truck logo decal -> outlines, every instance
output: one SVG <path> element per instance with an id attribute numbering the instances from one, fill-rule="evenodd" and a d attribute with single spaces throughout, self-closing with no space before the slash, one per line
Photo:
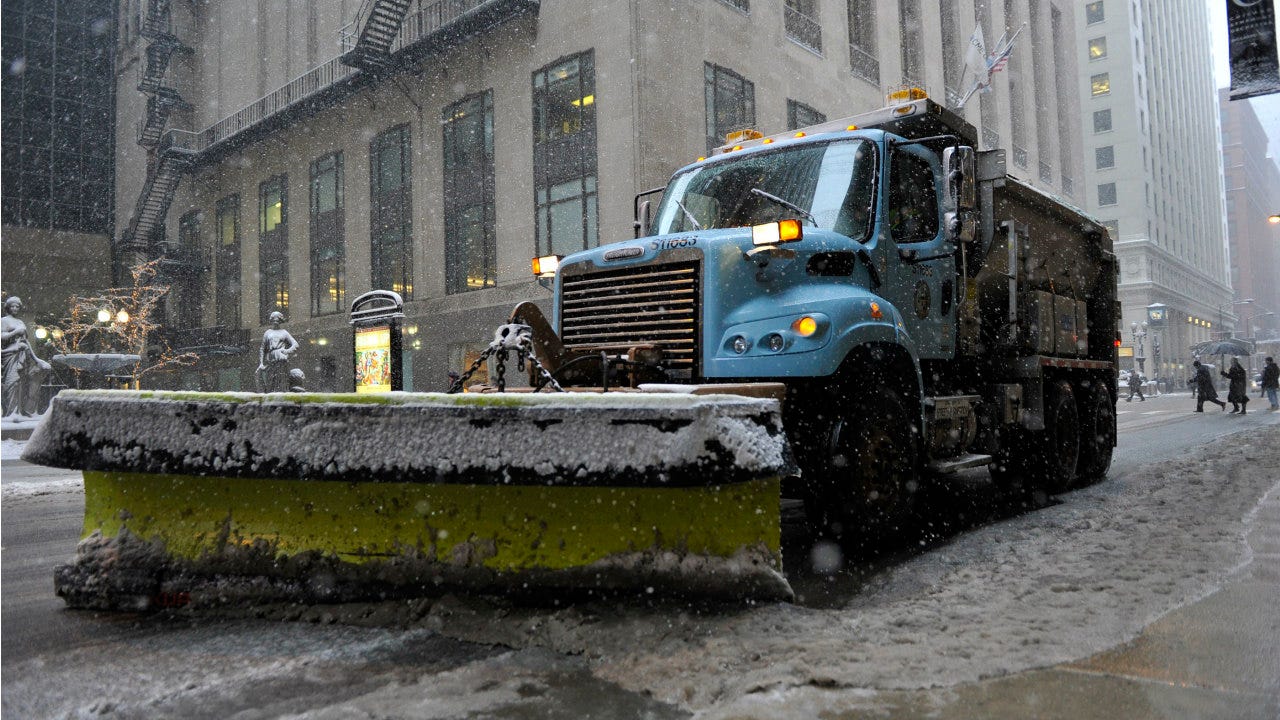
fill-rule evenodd
<path id="1" fill-rule="evenodd" d="M 604 254 L 603 259 L 607 261 L 637 257 L 643 254 L 643 248 L 633 246 L 629 247 L 620 248 L 608 251 Z"/>
<path id="2" fill-rule="evenodd" d="M 924 280 L 917 283 L 915 290 L 915 312 L 918 317 L 923 319 L 928 317 L 931 307 L 931 293 L 929 285 Z"/>
<path id="3" fill-rule="evenodd" d="M 681 238 L 674 238 L 650 242 L 650 247 L 655 250 L 660 251 L 691 247 L 695 247 L 697 243 L 697 237 L 685 237 Z"/>

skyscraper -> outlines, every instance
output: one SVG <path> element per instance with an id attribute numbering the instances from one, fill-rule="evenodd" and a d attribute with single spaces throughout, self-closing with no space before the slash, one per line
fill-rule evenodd
<path id="1" fill-rule="evenodd" d="M 1225 240 L 1221 154 L 1218 150 L 1218 119 L 1206 6 L 1199 0 L 1175 0 L 1165 3 L 1134 3 L 1123 0 L 1095 0 L 1077 4 L 1076 15 L 1082 62 L 1080 90 L 1085 158 L 1084 206 L 1110 228 L 1120 263 L 1119 294 L 1123 308 L 1125 343 L 1121 353 L 1150 359 L 1145 372 L 1167 378 L 1184 377 L 1192 343 L 1208 339 L 1233 317 Z"/>
<path id="2" fill-rule="evenodd" d="M 0 51 L 3 58 L 2 107 L 2 189 L 0 193 L 4 231 L 4 292 L 22 296 L 30 319 L 44 321 L 58 317 L 72 292 L 105 287 L 111 283 L 109 239 L 113 225 L 114 139 L 114 31 L 113 4 L 81 0 L 3 0 Z"/>

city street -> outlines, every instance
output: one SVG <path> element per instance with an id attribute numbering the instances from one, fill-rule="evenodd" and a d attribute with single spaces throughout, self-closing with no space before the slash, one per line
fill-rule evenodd
<path id="1" fill-rule="evenodd" d="M 3 712 L 10 717 L 355 718 L 978 717 L 1274 718 L 1280 709 L 1280 622 L 1273 611 L 1280 579 L 1280 418 L 1256 398 L 1243 418 L 1213 408 L 1196 415 L 1187 393 L 1119 403 L 1120 444 L 1107 480 L 1051 499 L 1003 496 L 976 470 L 930 492 L 924 531 L 858 557 L 845 557 L 838 573 L 820 575 L 809 560 L 816 553 L 797 507 L 789 504 L 783 536 L 787 571 L 799 596 L 795 604 L 708 606 L 666 601 L 527 606 L 462 596 L 337 607 L 265 607 L 169 616 L 69 612 L 52 592 L 53 568 L 73 556 L 83 501 L 76 477 L 12 459 L 17 446 L 6 440 L 3 468 Z"/>

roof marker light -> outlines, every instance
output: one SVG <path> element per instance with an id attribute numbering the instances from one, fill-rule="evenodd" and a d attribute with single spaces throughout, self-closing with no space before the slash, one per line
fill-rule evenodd
<path id="1" fill-rule="evenodd" d="M 763 143 L 764 144 L 771 144 L 775 141 L 774 140 L 773 138 L 766 138 L 762 141 Z"/>
<path id="2" fill-rule="evenodd" d="M 847 126 L 846 130 L 849 131 L 854 131 L 859 129 L 860 128 L 856 125 L 852 124 L 848 126 Z"/>
<path id="3" fill-rule="evenodd" d="M 800 131 L 795 133 L 793 137 L 798 138 L 802 138 L 806 136 L 806 132 Z"/>

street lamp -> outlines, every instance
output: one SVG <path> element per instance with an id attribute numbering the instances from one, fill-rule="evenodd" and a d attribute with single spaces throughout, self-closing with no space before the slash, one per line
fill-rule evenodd
<path id="1" fill-rule="evenodd" d="M 1280 225 L 1280 213 L 1275 213 L 1268 216 L 1268 222 L 1273 225 Z"/>
<path id="2" fill-rule="evenodd" d="M 1135 361 L 1139 375 L 1141 375 L 1145 372 L 1144 367 L 1145 356 L 1144 355 L 1144 341 L 1147 335 L 1148 323 L 1143 321 L 1140 325 L 1137 321 L 1131 324 L 1131 330 L 1135 348 Z"/>

